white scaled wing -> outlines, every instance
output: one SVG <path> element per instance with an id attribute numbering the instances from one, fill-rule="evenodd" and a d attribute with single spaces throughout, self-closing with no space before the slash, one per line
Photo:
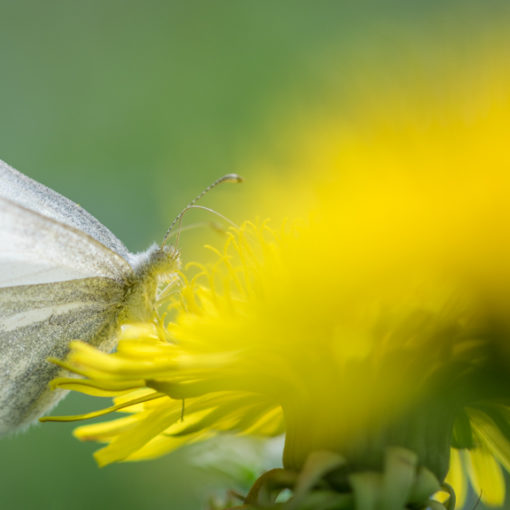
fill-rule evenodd
<path id="1" fill-rule="evenodd" d="M 133 273 L 131 266 L 119 253 L 104 245 L 96 238 L 74 226 L 64 223 L 0 196 L 0 434 L 12 431 L 31 423 L 54 405 L 63 395 L 63 391 L 50 391 L 48 385 L 53 378 L 61 374 L 62 370 L 47 361 L 48 357 L 65 358 L 70 340 L 79 339 L 95 345 L 104 350 L 110 350 L 114 347 L 113 335 L 119 311 L 123 309 Z M 4 191 L 6 184 L 0 181 Z"/>
<path id="2" fill-rule="evenodd" d="M 64 359 L 68 351 L 69 342 L 76 339 L 86 341 L 104 350 L 111 350 L 114 346 L 114 331 L 117 315 L 123 305 L 125 288 L 109 278 L 91 278 L 53 283 L 0 288 L 0 435 L 23 427 L 31 423 L 54 406 L 65 393 L 61 390 L 51 391 L 48 385 L 53 378 L 63 374 L 61 369 L 47 361 L 48 357 Z"/>
<path id="3" fill-rule="evenodd" d="M 127 260 L 129 252 L 123 244 L 112 232 L 89 213 L 77 204 L 53 190 L 19 172 L 0 160 L 0 196 L 57 221 L 70 226 L 87 234 Z"/>
<path id="4" fill-rule="evenodd" d="M 83 232 L 35 212 L 8 200 L 0 198 L 0 287 L 41 283 L 45 283 L 90 277 L 107 277 L 123 283 L 132 270 L 126 260 Z"/>

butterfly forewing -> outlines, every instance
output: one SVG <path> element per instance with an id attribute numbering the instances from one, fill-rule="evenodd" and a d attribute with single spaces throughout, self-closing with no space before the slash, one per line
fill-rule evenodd
<path id="1" fill-rule="evenodd" d="M 89 213 L 77 204 L 53 190 L 19 172 L 0 160 L 0 196 L 39 213 L 44 216 L 70 226 L 89 235 L 124 258 L 128 257 L 129 253 L 126 247 L 111 231 Z"/>
<path id="2" fill-rule="evenodd" d="M 123 258 L 83 232 L 46 217 L 6 199 L 0 199 L 0 287 L 53 282 L 81 278 L 103 276 L 123 282 L 131 272 L 130 266 Z"/>

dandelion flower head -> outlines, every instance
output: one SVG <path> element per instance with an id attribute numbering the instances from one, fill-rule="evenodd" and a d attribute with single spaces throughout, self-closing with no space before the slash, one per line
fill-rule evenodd
<path id="1" fill-rule="evenodd" d="M 105 412 L 121 411 L 122 418 L 77 428 L 77 437 L 108 443 L 95 454 L 99 463 L 150 458 L 170 451 L 184 443 L 205 439 L 222 432 L 271 436 L 285 431 L 284 468 L 299 471 L 313 452 L 328 451 L 342 456 L 351 472 L 383 469 L 389 447 L 400 447 L 414 453 L 417 465 L 429 470 L 441 484 L 447 475 L 462 499 L 468 477 L 487 503 L 501 505 L 504 497 L 503 467 L 510 468 L 510 415 L 508 405 L 508 310 L 510 282 L 510 163 L 505 128 L 510 108 L 508 97 L 479 88 L 463 103 L 461 97 L 454 112 L 401 108 L 396 102 L 386 106 L 393 116 L 371 114 L 369 122 L 354 127 L 323 120 L 300 147 L 299 164 L 311 169 L 297 186 L 306 191 L 291 195 L 298 213 L 283 222 L 264 220 L 248 222 L 229 232 L 223 247 L 215 248 L 212 263 L 187 265 L 178 295 L 159 304 L 165 312 L 150 324 L 132 324 L 125 327 L 116 353 L 109 355 L 77 342 L 65 365 L 84 378 L 56 380 L 55 386 L 115 397 L 114 406 Z"/>

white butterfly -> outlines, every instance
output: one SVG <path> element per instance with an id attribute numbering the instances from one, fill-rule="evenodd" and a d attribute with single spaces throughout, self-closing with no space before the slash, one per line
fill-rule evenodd
<path id="1" fill-rule="evenodd" d="M 114 348 L 117 327 L 125 320 L 144 321 L 151 320 L 158 281 L 162 278 L 172 278 L 179 265 L 178 251 L 166 244 L 168 232 L 161 246 L 153 244 L 146 252 L 132 254 L 113 233 L 77 204 L 0 161 L 0 435 L 28 425 L 56 404 L 66 392 L 49 390 L 48 383 L 61 373 L 61 369 L 47 361 L 48 357 L 65 358 L 70 340 L 80 339 L 108 352 Z M 223 181 L 241 181 L 238 176 L 232 174 L 220 179 L 206 190 Z"/>

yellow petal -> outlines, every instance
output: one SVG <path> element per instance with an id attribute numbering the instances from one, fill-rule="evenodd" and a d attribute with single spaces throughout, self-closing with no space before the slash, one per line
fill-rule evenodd
<path id="1" fill-rule="evenodd" d="M 463 467 L 463 459 L 461 458 L 462 452 L 452 447 L 450 455 L 450 467 L 445 481 L 451 486 L 454 491 L 458 508 L 462 508 L 466 499 L 467 491 L 467 479 Z"/>
<path id="2" fill-rule="evenodd" d="M 476 493 L 480 495 L 481 501 L 485 504 L 491 506 L 502 506 L 505 498 L 505 483 L 501 467 L 490 452 L 484 446 L 480 446 L 468 452 L 469 461 L 468 462 L 468 467 L 472 484 Z"/>

